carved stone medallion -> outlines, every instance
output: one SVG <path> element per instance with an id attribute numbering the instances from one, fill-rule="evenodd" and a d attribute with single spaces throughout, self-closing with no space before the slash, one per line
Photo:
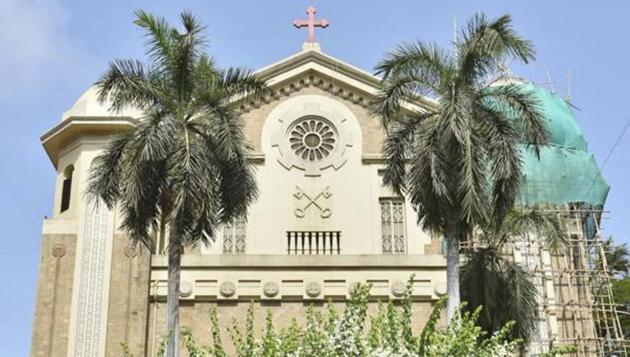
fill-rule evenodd
<path id="1" fill-rule="evenodd" d="M 222 296 L 227 297 L 231 297 L 235 294 L 236 290 L 236 287 L 234 283 L 230 281 L 224 281 L 220 286 L 220 292 Z"/>
<path id="2" fill-rule="evenodd" d="M 266 282 L 263 288 L 263 292 L 266 297 L 274 297 L 278 295 L 279 291 L 279 287 L 277 283 L 273 282 Z"/>
<path id="3" fill-rule="evenodd" d="M 313 298 L 319 296 L 321 293 L 321 287 L 319 283 L 315 282 L 311 282 L 306 285 L 306 293 L 308 296 Z"/>
<path id="4" fill-rule="evenodd" d="M 124 254 L 128 257 L 136 257 L 139 251 L 137 245 L 131 244 L 133 245 L 129 245 L 125 250 Z"/>
<path id="5" fill-rule="evenodd" d="M 186 281 L 182 281 L 180 284 L 180 289 L 179 296 L 182 297 L 188 297 L 192 295 L 193 290 L 193 286 L 190 282 Z"/>
<path id="6" fill-rule="evenodd" d="M 322 171 L 329 169 L 339 170 L 347 161 L 346 150 L 353 145 L 352 134 L 348 120 L 352 115 L 347 108 L 338 102 L 326 97 L 315 95 L 303 95 L 283 102 L 283 110 L 273 114 L 273 131 L 271 139 L 271 146 L 277 148 L 279 154 L 278 163 L 288 170 L 295 168 L 304 172 L 305 176 L 320 176 Z"/>
<path id="7" fill-rule="evenodd" d="M 399 280 L 393 282 L 391 286 L 391 290 L 392 294 L 396 297 L 403 297 L 406 291 L 406 287 L 405 283 Z"/>
<path id="8" fill-rule="evenodd" d="M 446 283 L 442 282 L 436 282 L 434 285 L 434 291 L 437 296 L 442 296 L 446 295 L 447 292 L 447 288 Z"/>
<path id="9" fill-rule="evenodd" d="M 66 255 L 66 250 L 65 245 L 61 244 L 62 243 L 58 243 L 54 245 L 51 252 L 53 257 L 60 258 Z"/>

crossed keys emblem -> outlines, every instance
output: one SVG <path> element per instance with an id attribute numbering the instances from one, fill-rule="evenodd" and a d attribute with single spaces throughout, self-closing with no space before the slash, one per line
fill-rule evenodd
<path id="1" fill-rule="evenodd" d="M 321 217 L 323 218 L 327 218 L 331 216 L 332 212 L 329 208 L 325 208 L 321 206 L 318 202 L 319 198 L 327 199 L 333 195 L 329 190 L 329 187 L 327 187 L 313 198 L 312 198 L 306 193 L 298 186 L 296 186 L 296 192 L 293 196 L 299 200 L 306 199 L 306 204 L 301 208 L 296 208 L 294 212 L 297 217 L 301 218 L 305 217 L 307 210 L 312 206 L 318 209 Z"/>

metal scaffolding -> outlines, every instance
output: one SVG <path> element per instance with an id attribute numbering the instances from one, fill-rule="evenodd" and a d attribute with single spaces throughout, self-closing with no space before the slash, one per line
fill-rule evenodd
<path id="1" fill-rule="evenodd" d="M 518 263 L 531 273 L 538 291 L 539 307 L 538 333 L 532 340 L 528 349 L 531 356 L 535 356 L 547 352 L 552 348 L 573 344 L 577 349 L 576 356 L 627 356 L 630 346 L 624 338 L 611 286 L 611 280 L 606 259 L 606 245 L 601 237 L 600 224 L 604 212 L 600 210 L 579 208 L 575 205 L 568 205 L 562 209 L 549 209 L 550 214 L 556 214 L 566 224 L 568 236 L 566 243 L 556 247 L 550 247 L 544 238 L 528 235 L 521 239 L 515 239 L 500 250 L 503 256 Z M 465 243 L 465 250 L 473 249 L 481 243 L 473 241 Z"/>

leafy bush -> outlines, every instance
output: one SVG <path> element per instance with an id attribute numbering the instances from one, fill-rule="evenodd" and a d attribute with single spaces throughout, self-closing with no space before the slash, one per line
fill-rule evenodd
<path id="1" fill-rule="evenodd" d="M 422 332 L 418 336 L 412 333 L 411 302 L 411 278 L 406 293 L 399 306 L 390 301 L 386 304 L 380 303 L 377 314 L 370 318 L 370 328 L 366 327 L 368 301 L 370 286 L 359 284 L 353 291 L 344 311 L 340 316 L 330 303 L 325 314 L 311 307 L 307 310 L 305 328 L 300 327 L 295 320 L 286 328 L 280 331 L 276 329 L 271 312 L 267 314 L 260 338 L 255 338 L 254 313 L 253 303 L 248 309 L 245 325 L 241 327 L 235 320 L 229 330 L 236 357 L 303 357 L 310 356 L 353 357 L 457 357 L 472 356 L 489 357 L 512 356 L 521 341 L 508 339 L 514 323 L 509 323 L 489 337 L 477 324 L 480 308 L 472 312 L 466 312 L 461 309 L 455 314 L 453 322 L 445 329 L 438 329 L 439 320 L 446 303 L 446 299 L 438 300 Z M 210 315 L 211 346 L 199 346 L 190 330 L 183 328 L 182 339 L 190 357 L 228 357 L 220 337 L 220 329 L 216 309 L 212 309 Z M 125 356 L 132 356 L 126 349 Z"/>

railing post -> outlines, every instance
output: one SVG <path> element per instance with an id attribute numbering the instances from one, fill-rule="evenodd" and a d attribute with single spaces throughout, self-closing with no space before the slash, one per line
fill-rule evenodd
<path id="1" fill-rule="evenodd" d="M 287 234 L 287 254 L 290 255 L 291 253 L 291 238 L 292 232 L 288 231 Z"/>
<path id="2" fill-rule="evenodd" d="M 286 250 L 288 255 L 294 254 L 311 255 L 313 254 L 320 255 L 341 255 L 341 244 L 340 240 L 341 236 L 341 231 L 287 231 L 286 234 L 287 245 Z"/>

